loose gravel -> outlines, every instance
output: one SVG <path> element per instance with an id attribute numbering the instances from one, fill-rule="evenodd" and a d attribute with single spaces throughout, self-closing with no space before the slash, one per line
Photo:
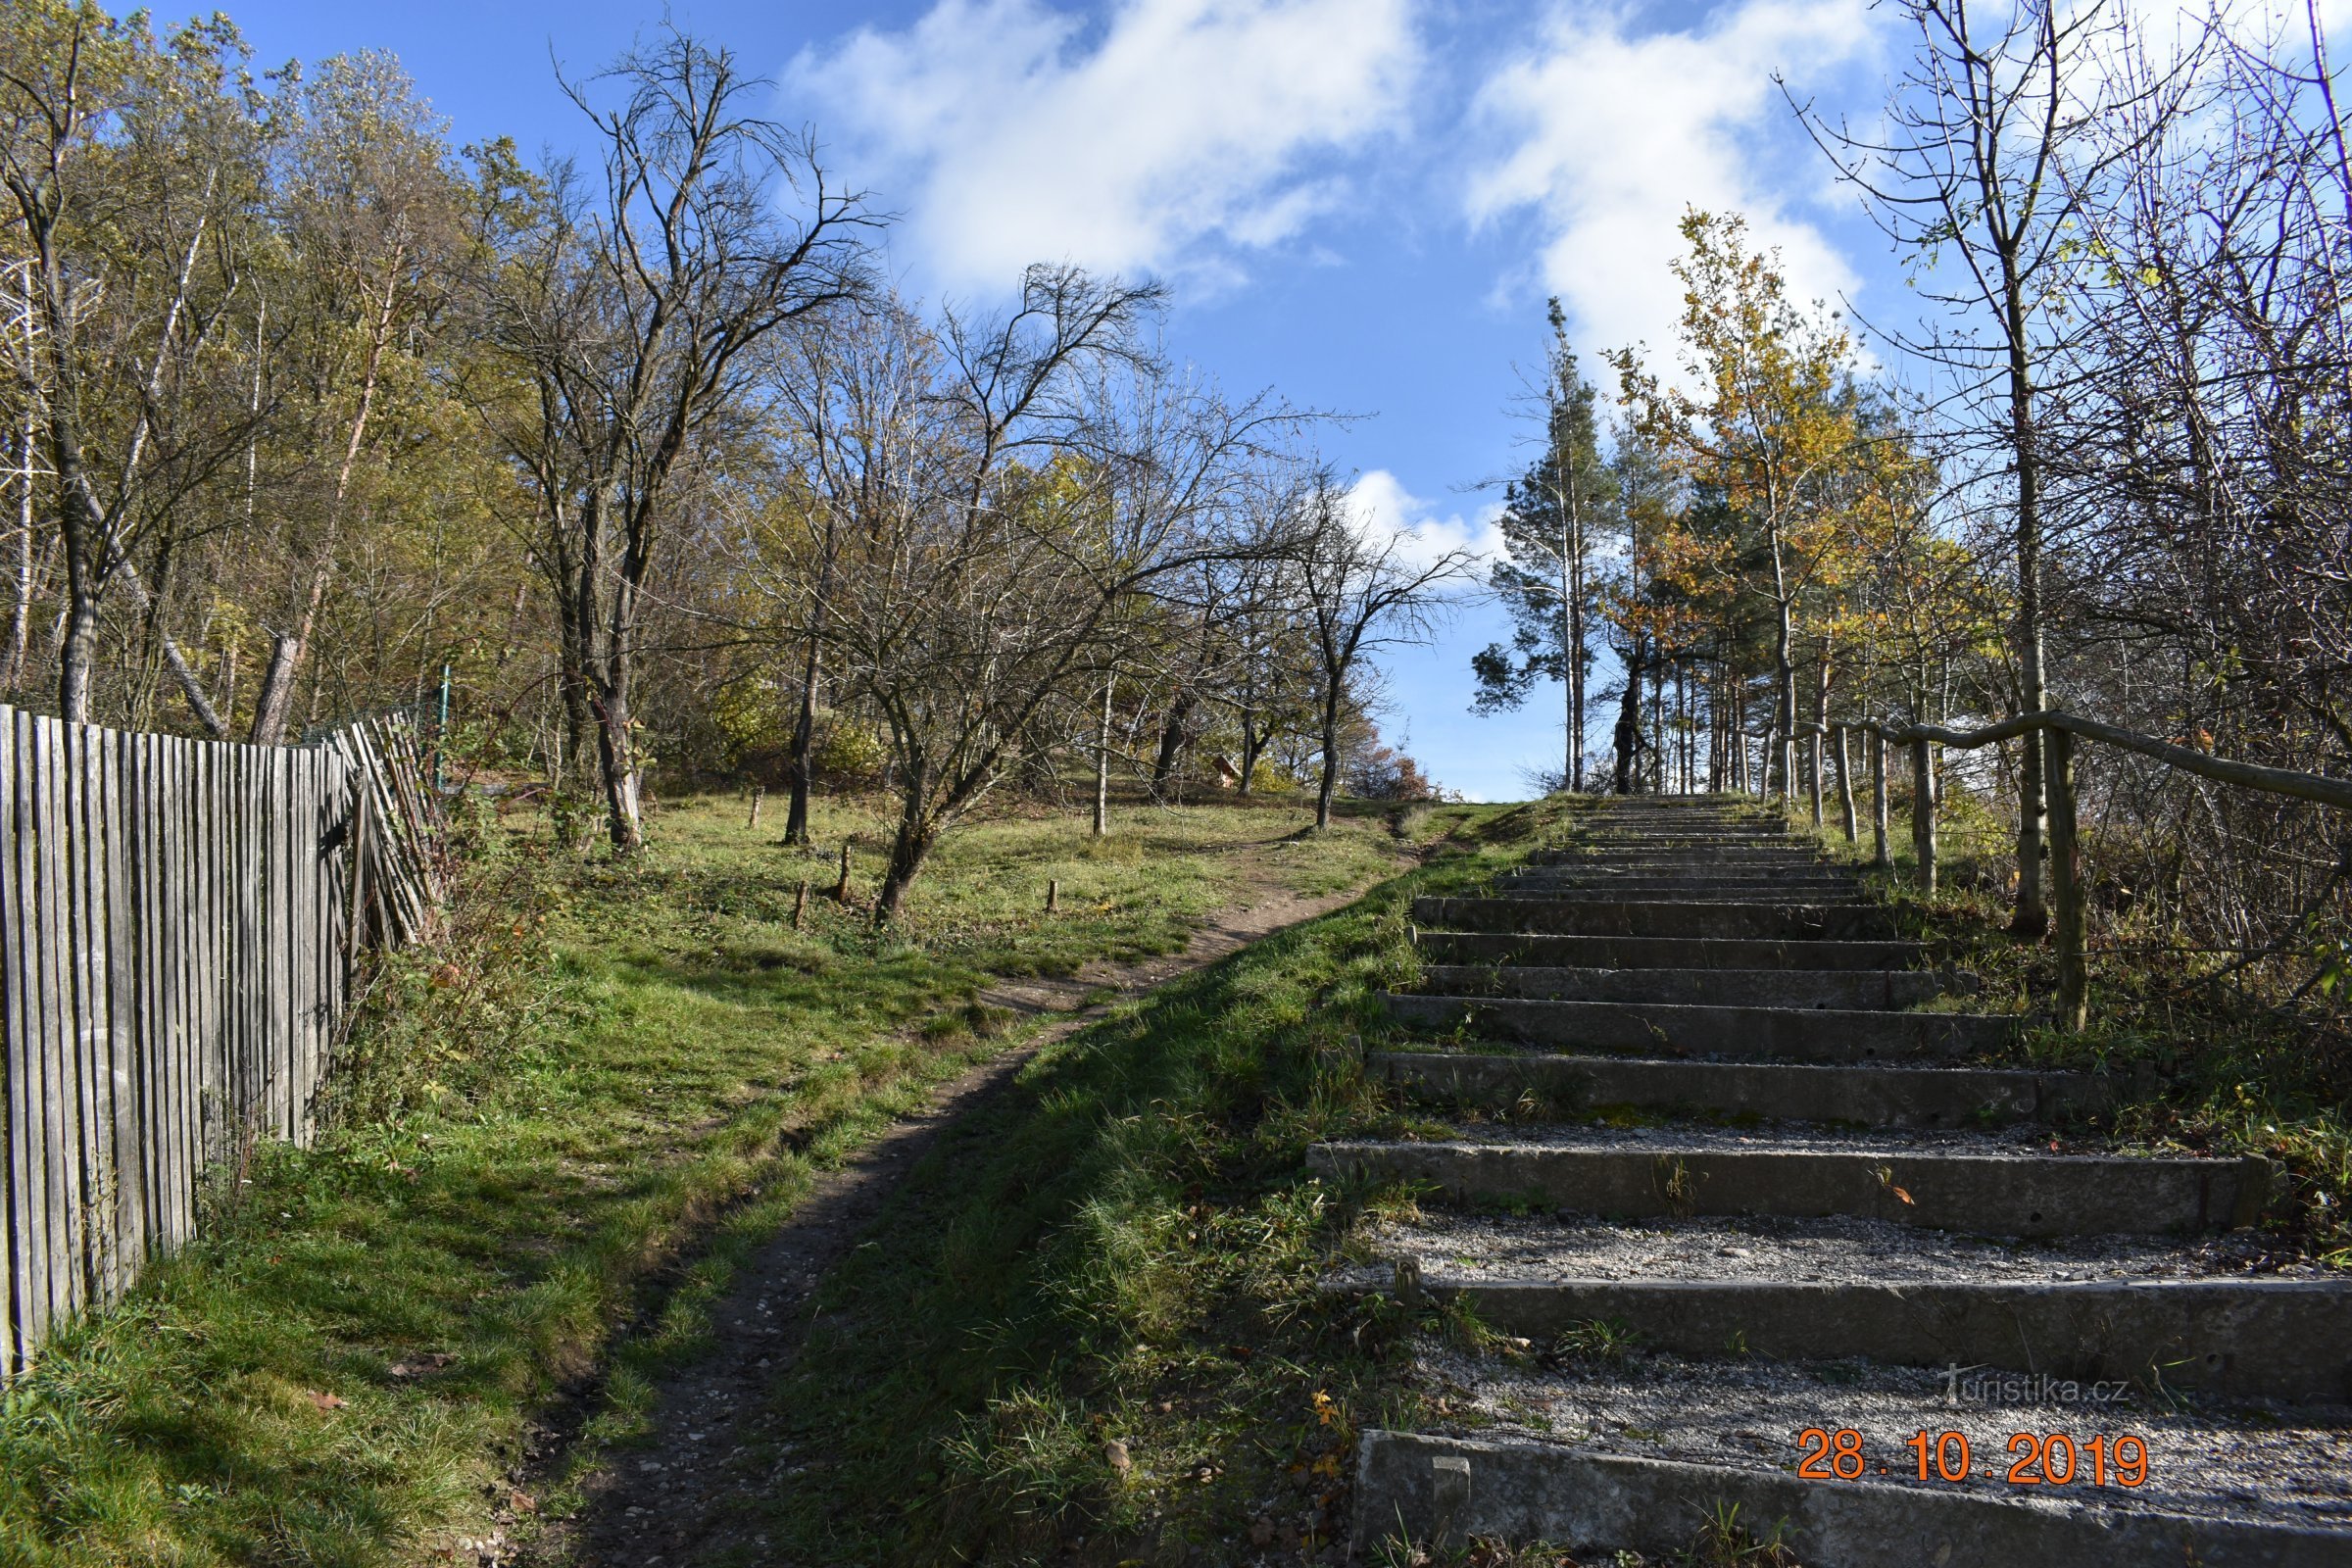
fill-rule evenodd
<path id="1" fill-rule="evenodd" d="M 1717 1280 L 1854 1284 L 1941 1281 L 2043 1283 L 2260 1276 L 2269 1278 L 2342 1279 L 2340 1272 L 2273 1252 L 2255 1232 L 2237 1232 L 2194 1240 L 2124 1236 L 2082 1236 L 2023 1240 L 1955 1235 L 1862 1218 L 1790 1219 L 1767 1216 L 1601 1222 L 1564 1210 L 1557 1216 L 1429 1215 L 1422 1223 L 1380 1222 L 1368 1227 L 1363 1240 L 1385 1259 L 1413 1256 L 1431 1281 L 1591 1280 Z M 1385 1272 L 1369 1265 L 1359 1272 L 1369 1282 Z"/>
<path id="2" fill-rule="evenodd" d="M 1463 1435 L 1524 1437 L 1616 1453 L 1791 1472 L 1801 1458 L 1800 1433 L 1860 1433 L 1864 1479 L 2074 1506 L 2114 1506 L 2222 1518 L 2352 1527 L 2352 1407 L 2168 1403 L 2110 1385 L 2073 1385 L 2009 1373 L 1890 1368 L 1859 1362 L 1801 1364 L 1756 1358 L 1697 1360 L 1637 1351 L 1616 1359 L 1552 1358 L 1534 1347 L 1514 1359 L 1432 1348 L 1415 1368 L 1449 1430 Z M 2020 1432 L 2040 1440 L 2059 1433 L 2072 1441 L 2074 1480 L 2062 1485 L 2010 1481 L 2011 1467 L 2029 1455 L 2010 1442 Z M 2111 1468 L 2104 1487 L 2094 1484 L 2089 1441 L 2128 1434 L 2145 1443 L 2146 1480 L 2128 1488 Z M 1936 1467 L 1936 1445 L 1942 1432 L 1964 1433 L 1970 1450 L 1965 1481 L 1946 1482 Z M 1910 1439 L 1929 1434 L 1929 1480 L 1922 1482 Z"/>

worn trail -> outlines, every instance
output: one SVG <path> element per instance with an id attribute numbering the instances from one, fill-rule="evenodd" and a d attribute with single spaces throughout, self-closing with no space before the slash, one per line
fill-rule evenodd
<path id="1" fill-rule="evenodd" d="M 711 1345 L 660 1392 L 648 1443 L 615 1451 L 588 1486 L 590 1501 L 578 1516 L 544 1532 L 531 1559 L 550 1568 L 650 1568 L 705 1562 L 728 1553 L 758 1555 L 761 1544 L 747 1499 L 788 1479 L 747 1469 L 749 1427 L 806 1341 L 816 1289 L 829 1270 L 858 1246 L 905 1176 L 1041 1049 L 1086 1025 L 1103 1007 L 1214 962 L 1258 939 L 1347 904 L 1354 893 L 1308 898 L 1289 892 L 1262 859 L 1247 867 L 1241 897 L 1209 919 L 1182 954 L 1126 964 L 1092 964 L 1073 977 L 1009 980 L 984 990 L 980 1001 L 1045 1021 L 1023 1042 L 943 1088 L 920 1113 L 904 1118 L 848 1165 L 821 1178 L 784 1225 L 736 1275 L 726 1295 L 711 1310 Z"/>

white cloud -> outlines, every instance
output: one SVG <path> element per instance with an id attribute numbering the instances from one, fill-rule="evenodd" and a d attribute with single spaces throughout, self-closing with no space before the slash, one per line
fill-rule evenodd
<path id="1" fill-rule="evenodd" d="M 1868 57 L 1875 48 L 1867 0 L 1737 0 L 1687 30 L 1637 32 L 1638 9 L 1583 5 L 1556 9 L 1534 57 L 1502 69 L 1481 87 L 1474 122 L 1502 146 L 1470 179 L 1466 204 L 1474 222 L 1533 209 L 1548 235 L 1540 260 L 1543 281 L 1570 308 L 1581 343 L 1600 348 L 1646 342 L 1657 357 L 1667 356 L 1681 311 L 1681 287 L 1667 268 L 1683 247 L 1676 227 L 1688 207 L 1745 213 L 1756 243 L 1779 248 L 1795 296 L 1833 298 L 1855 287 L 1855 273 L 1825 236 L 1789 211 L 1779 191 L 1819 185 L 1812 172 L 1792 180 L 1767 168 L 1761 147 L 1783 148 L 1795 129 L 1771 73 L 1782 68 L 1801 89 L 1831 70 Z"/>
<path id="2" fill-rule="evenodd" d="M 934 276 L 952 286 L 1004 288 L 1031 262 L 1067 260 L 1102 270 L 1183 271 L 1231 280 L 1241 253 L 1283 244 L 1348 196 L 1344 181 L 1316 166 L 1320 154 L 1356 147 L 1401 126 L 1417 58 L 1407 0 L 1121 0 L 1098 25 L 1038 0 L 944 0 L 904 31 L 862 28 L 828 49 L 804 49 L 786 73 L 793 103 L 811 112 L 845 172 L 877 187 Z"/>
<path id="3" fill-rule="evenodd" d="M 1405 539 L 1401 555 L 1413 564 L 1428 564 L 1452 550 L 1468 549 L 1484 563 L 1499 557 L 1506 548 L 1498 523 L 1502 509 L 1499 503 L 1489 503 L 1466 515 L 1459 513 L 1442 514 L 1437 504 L 1411 494 L 1391 470 L 1376 468 L 1358 475 L 1348 492 L 1348 509 L 1359 531 L 1372 538 L 1399 534 Z"/>

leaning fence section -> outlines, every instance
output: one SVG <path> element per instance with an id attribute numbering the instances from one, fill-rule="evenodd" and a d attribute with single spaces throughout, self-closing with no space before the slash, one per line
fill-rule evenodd
<path id="1" fill-rule="evenodd" d="M 351 727 L 304 749 L 247 746 L 122 732 L 0 708 L 0 1011 L 6 1106 L 0 1233 L 8 1319 L 0 1365 L 10 1376 L 29 1364 L 50 1333 L 86 1307 L 118 1296 L 146 1261 L 172 1251 L 192 1236 L 206 1175 L 262 1136 L 308 1142 L 318 1089 L 335 1054 L 362 947 L 407 941 L 429 932 L 441 900 L 436 808 L 424 787 L 415 732 L 395 720 Z"/>

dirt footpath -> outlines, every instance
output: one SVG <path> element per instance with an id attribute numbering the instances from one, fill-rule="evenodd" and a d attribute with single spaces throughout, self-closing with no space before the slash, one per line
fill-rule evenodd
<path id="1" fill-rule="evenodd" d="M 901 1180 L 969 1110 L 1009 1080 L 1037 1051 L 1084 1026 L 1113 1000 L 1125 1000 L 1218 960 L 1260 938 L 1348 904 L 1358 892 L 1303 899 L 1276 885 L 1269 871 L 1252 865 L 1243 900 L 1214 914 L 1182 954 L 1126 964 L 1090 966 L 1071 978 L 1007 981 L 983 991 L 980 1001 L 1029 1016 L 1052 1015 L 1029 1040 L 942 1088 L 923 1111 L 900 1121 L 848 1167 L 821 1177 L 790 1220 L 740 1271 L 729 1294 L 712 1306 L 710 1348 L 661 1390 L 648 1445 L 616 1451 L 588 1485 L 590 1503 L 576 1518 L 548 1528 L 524 1559 L 548 1568 L 678 1568 L 733 1547 L 759 1547 L 755 1529 L 729 1502 L 754 1481 L 728 1462 L 744 1450 L 742 1423 L 758 1415 L 768 1389 L 789 1370 L 806 1337 L 812 1296 L 825 1273 L 857 1245 Z"/>

